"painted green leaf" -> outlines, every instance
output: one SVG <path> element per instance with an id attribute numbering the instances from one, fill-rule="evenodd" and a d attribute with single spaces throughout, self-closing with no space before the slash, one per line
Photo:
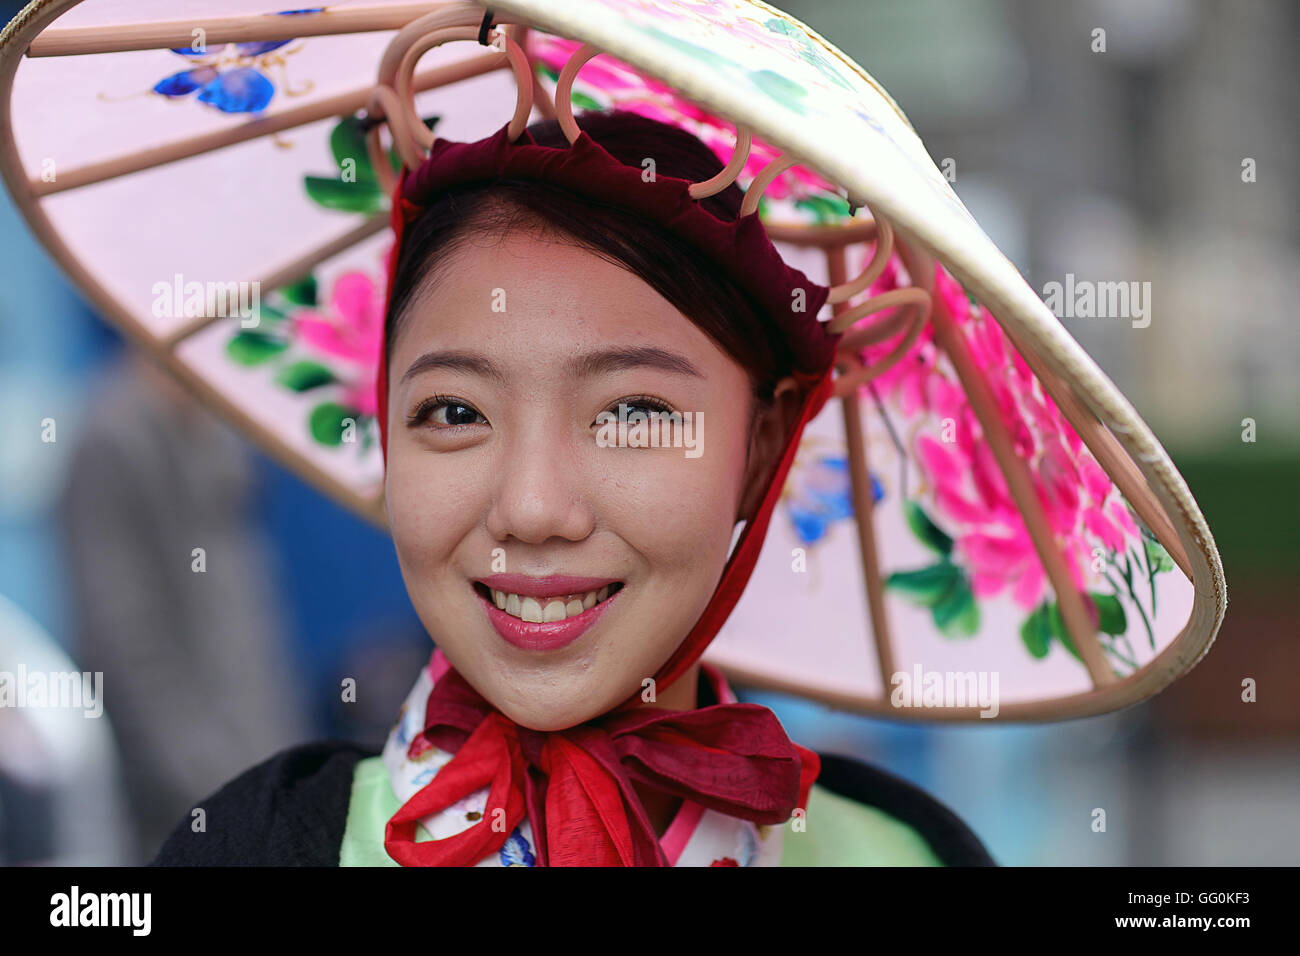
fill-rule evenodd
<path id="1" fill-rule="evenodd" d="M 950 555 L 953 547 L 953 540 L 938 527 L 915 500 L 910 499 L 904 502 L 904 514 L 909 527 L 921 543 L 937 553 L 945 556 Z"/>
<path id="2" fill-rule="evenodd" d="M 574 106 L 582 110 L 593 110 L 600 111 L 602 107 L 600 103 L 589 95 L 576 91 L 571 91 L 571 101 Z"/>
<path id="3" fill-rule="evenodd" d="M 301 279 L 285 286 L 279 290 L 289 302 L 297 305 L 310 306 L 315 306 L 317 302 L 318 289 L 316 279 L 311 273 Z"/>
<path id="4" fill-rule="evenodd" d="M 721 66 L 736 67 L 741 66 L 737 62 L 709 48 L 685 40 L 654 26 L 641 26 L 642 31 L 648 35 L 654 37 L 663 43 L 696 58 L 715 66 Z"/>
<path id="5" fill-rule="evenodd" d="M 822 224 L 836 221 L 840 218 L 848 216 L 849 212 L 847 201 L 837 196 L 819 194 L 801 198 L 795 202 L 795 207 L 806 209 L 812 213 L 817 224 Z"/>
<path id="6" fill-rule="evenodd" d="M 853 90 L 852 85 L 842 77 L 836 69 L 825 61 L 825 53 L 802 31 L 787 21 L 776 18 L 770 18 L 763 23 L 769 31 L 782 35 L 795 42 L 799 48 L 799 55 L 803 60 L 816 68 L 828 79 L 844 89 Z"/>
<path id="7" fill-rule="evenodd" d="M 345 182 L 341 180 L 312 176 L 304 176 L 304 184 L 309 197 L 323 207 L 342 211 L 371 214 L 382 211 L 385 207 L 385 198 L 374 182 Z"/>
<path id="8" fill-rule="evenodd" d="M 842 217 L 850 215 L 850 206 L 847 198 L 836 194 L 820 193 L 816 198 L 822 201 L 833 214 L 833 215 Z"/>
<path id="9" fill-rule="evenodd" d="M 823 225 L 826 221 L 826 213 L 824 208 L 819 204 L 806 199 L 796 200 L 795 207 L 807 210 L 812 214 L 817 225 Z"/>
<path id="10" fill-rule="evenodd" d="M 314 407 L 310 413 L 309 422 L 310 431 L 315 440 L 324 445 L 336 446 L 342 443 L 345 420 L 350 419 L 358 423 L 361 415 L 357 410 L 334 402 L 324 402 Z"/>
<path id="11" fill-rule="evenodd" d="M 950 637 L 973 636 L 979 629 L 979 609 L 964 575 L 958 572 L 955 582 L 948 592 L 932 606 L 932 614 L 936 625 L 945 636 Z"/>
<path id="12" fill-rule="evenodd" d="M 1045 658 L 1049 651 L 1052 636 L 1048 606 L 1045 602 L 1036 609 L 1025 621 L 1020 630 L 1020 637 L 1032 656 L 1039 659 Z"/>
<path id="13" fill-rule="evenodd" d="M 330 369 L 321 363 L 308 360 L 299 360 L 279 370 L 275 377 L 276 382 L 298 392 L 309 390 L 336 381 L 336 377 Z"/>
<path id="14" fill-rule="evenodd" d="M 1116 595 L 1089 591 L 1089 595 L 1095 603 L 1099 612 L 1098 630 L 1106 634 L 1115 635 L 1124 633 L 1127 628 L 1127 620 L 1123 606 Z"/>
<path id="15" fill-rule="evenodd" d="M 786 36 L 797 41 L 803 46 L 809 42 L 805 34 L 787 20 L 775 17 L 771 17 L 763 22 L 764 28 L 771 32 Z"/>
<path id="16" fill-rule="evenodd" d="M 1151 538 L 1143 537 L 1147 560 L 1154 572 L 1159 573 L 1173 571 L 1174 563 L 1163 546 Z"/>
<path id="17" fill-rule="evenodd" d="M 287 315 L 279 308 L 269 303 L 263 301 L 260 306 L 259 316 L 263 319 L 268 319 L 274 322 L 280 322 L 286 319 Z"/>
<path id="18" fill-rule="evenodd" d="M 227 342 L 226 347 L 227 355 L 239 364 L 246 366 L 256 366 L 269 360 L 284 350 L 288 343 L 280 339 L 256 331 L 240 331 Z"/>
<path id="19" fill-rule="evenodd" d="M 375 183 L 375 176 L 366 145 L 359 118 L 355 116 L 346 116 L 332 129 L 330 137 L 330 148 L 341 172 L 347 169 L 346 160 L 352 160 L 355 164 L 355 182 Z"/>
<path id="20" fill-rule="evenodd" d="M 854 87 L 832 65 L 828 64 L 819 50 L 806 47 L 800 51 L 800 55 L 803 60 L 816 68 L 827 79 L 846 90 L 853 91 Z"/>
<path id="21" fill-rule="evenodd" d="M 748 72 L 753 84 L 772 99 L 793 111 L 802 114 L 805 110 L 802 100 L 808 93 L 802 85 L 774 71 L 765 69 Z"/>
<path id="22" fill-rule="evenodd" d="M 540 62 L 535 63 L 535 69 L 538 74 L 547 78 L 553 83 L 558 82 L 558 72 Z"/>
<path id="23" fill-rule="evenodd" d="M 961 576 L 960 570 L 954 564 L 944 561 L 931 566 L 911 571 L 902 571 L 891 573 L 886 581 L 886 587 L 896 590 L 913 603 L 926 607 L 932 607 L 947 596 Z"/>

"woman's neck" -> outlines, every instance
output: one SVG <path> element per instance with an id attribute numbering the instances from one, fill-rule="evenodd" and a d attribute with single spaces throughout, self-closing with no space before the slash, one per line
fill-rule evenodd
<path id="1" fill-rule="evenodd" d="M 647 702 L 646 706 L 674 710 L 692 710 L 698 707 L 698 689 L 700 677 L 700 664 L 697 662 L 668 688 L 661 693 L 656 693 L 656 701 Z M 682 798 L 634 783 L 634 787 L 644 807 L 658 837 L 662 838 L 681 806 Z"/>

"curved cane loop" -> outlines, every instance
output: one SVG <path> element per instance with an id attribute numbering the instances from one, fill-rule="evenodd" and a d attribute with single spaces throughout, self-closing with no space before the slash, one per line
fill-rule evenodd
<path id="1" fill-rule="evenodd" d="M 724 169 L 710 179 L 693 184 L 688 191 L 691 198 L 699 200 L 720 193 L 732 184 L 743 169 L 748 159 L 752 143 L 752 132 L 747 126 L 736 124 L 736 145 L 731 159 Z"/>
<path id="2" fill-rule="evenodd" d="M 515 110 L 508 131 L 512 143 L 522 134 L 528 123 L 533 109 L 534 97 L 534 74 L 528 57 L 523 48 L 502 29 L 497 29 L 492 46 L 500 42 L 500 47 L 509 57 L 518 89 Z"/>
<path id="3" fill-rule="evenodd" d="M 576 141 L 580 133 L 572 108 L 572 87 L 578 73 L 585 63 L 603 51 L 591 44 L 585 42 L 573 52 L 565 63 L 556 81 L 554 106 L 557 120 L 570 144 Z M 707 180 L 692 184 L 688 191 L 691 198 L 698 200 L 720 193 L 733 183 L 742 171 L 748 159 L 752 143 L 752 132 L 748 127 L 736 124 L 736 145 L 731 159 L 719 173 Z"/>
<path id="4" fill-rule="evenodd" d="M 435 136 L 419 118 L 411 87 L 414 70 L 417 62 L 429 50 L 451 41 L 478 40 L 479 28 L 445 27 L 425 33 L 408 46 L 400 61 L 394 79 L 394 88 L 406 117 L 408 128 L 421 149 L 427 153 L 432 147 Z"/>
<path id="5" fill-rule="evenodd" d="M 739 214 L 742 218 L 754 212 L 757 208 L 763 192 L 777 176 L 799 162 L 795 157 L 781 154 L 768 163 L 758 174 L 751 183 L 745 194 Z"/>
<path id="6" fill-rule="evenodd" d="M 901 332 L 908 326 L 910 311 L 900 307 L 890 316 L 875 323 L 855 328 L 851 327 L 845 328 L 837 347 L 842 350 L 855 351 L 888 340 Z M 891 290 L 873 298 L 863 305 L 872 306 L 865 314 L 899 306 L 920 304 L 916 294 L 919 290 L 904 288 Z M 841 330 L 830 329 L 833 334 Z"/>
<path id="7" fill-rule="evenodd" d="M 835 382 L 834 394 L 838 397 L 848 396 L 896 365 L 913 346 L 929 318 L 932 306 L 932 275 L 912 276 L 913 285 L 887 291 L 837 315 L 827 322 L 828 331 L 844 335 L 837 346 L 836 360 L 841 372 Z M 876 216 L 879 227 L 877 246 L 870 263 L 858 279 L 834 288 L 842 290 L 857 286 L 864 289 L 880 277 L 894 246 L 893 229 L 887 219 Z M 886 355 L 869 364 L 862 360 L 860 352 L 864 347 L 886 341 L 902 332 L 902 337 Z M 853 328 L 854 323 L 876 312 L 891 308 L 898 309 L 891 317 L 860 328 Z M 913 256 L 910 261 L 925 263 L 925 256 Z M 904 256 L 908 250 L 900 243 L 898 252 Z M 838 299 L 844 302 L 853 292 Z"/>
<path id="8" fill-rule="evenodd" d="M 514 139 L 522 132 L 532 108 L 533 83 L 526 53 L 505 35 L 503 24 L 497 24 L 491 33 L 485 30 L 486 21 L 481 7 L 468 3 L 450 5 L 420 17 L 403 27 L 390 42 L 381 58 L 377 83 L 367 107 L 367 114 L 371 120 L 387 121 L 399 157 L 407 168 L 418 167 L 437 139 L 417 114 L 412 88 L 415 65 L 425 52 L 450 40 L 481 41 L 487 34 L 493 38 L 484 44 L 508 55 L 518 88 L 515 113 L 511 120 L 510 131 Z M 367 133 L 367 149 L 381 182 L 391 191 L 397 181 L 382 153 L 377 127 Z"/>
<path id="9" fill-rule="evenodd" d="M 572 86 L 578 72 L 587 61 L 602 52 L 592 44 L 584 43 L 573 52 L 565 63 L 556 81 L 555 96 L 555 109 L 560 126 L 570 144 L 577 140 L 580 130 L 573 115 L 571 98 Z"/>
<path id="10" fill-rule="evenodd" d="M 385 194 L 392 195 L 397 186 L 397 173 L 391 168 L 388 152 L 383 145 L 379 126 L 377 122 L 365 133 L 365 144 L 370 163 L 380 188 Z M 371 100 L 366 109 L 367 115 L 375 116 L 375 110 L 382 112 L 382 107 L 372 92 Z"/>
<path id="11" fill-rule="evenodd" d="M 828 297 L 828 303 L 835 304 L 849 299 L 871 286 L 883 273 L 891 256 L 893 244 L 893 233 L 892 226 L 886 218 L 876 218 L 878 229 L 874 253 L 870 261 L 863 271 L 856 279 L 832 288 Z M 832 331 L 840 331 L 847 324 L 862 316 L 847 320 L 848 312 L 835 317 L 830 326 Z"/>
<path id="12" fill-rule="evenodd" d="M 378 83 L 395 89 L 398 71 L 404 57 L 409 49 L 424 36 L 435 30 L 450 27 L 473 27 L 470 38 L 476 40 L 483 13 L 483 8 L 467 3 L 445 6 L 412 21 L 396 33 L 382 55 L 378 75 Z"/>
<path id="13" fill-rule="evenodd" d="M 418 116 L 415 107 L 412 85 L 416 63 L 428 51 L 446 42 L 458 40 L 479 40 L 480 32 L 478 28 L 446 27 L 426 33 L 409 46 L 400 61 L 396 75 L 396 92 L 407 113 L 407 124 L 416 141 L 425 152 L 432 150 L 436 137 Z M 486 45 L 504 53 L 508 56 L 517 87 L 515 110 L 509 125 L 509 136 L 512 142 L 521 135 L 531 115 L 533 102 L 533 86 L 531 69 L 525 52 L 498 27 L 492 34 L 492 42 Z"/>
<path id="14" fill-rule="evenodd" d="M 418 142 L 414 139 L 407 123 L 407 119 L 397 95 L 390 87 L 380 84 L 373 88 L 367 108 L 367 116 L 375 120 L 385 120 L 388 124 L 395 148 L 404 165 L 412 169 L 418 167 L 424 158 Z M 369 155 L 378 175 L 382 177 L 388 169 L 388 163 L 379 141 L 379 128 L 376 124 L 367 133 L 367 144 Z"/>
<path id="15" fill-rule="evenodd" d="M 876 312 L 900 304 L 900 300 L 911 301 L 910 297 L 904 294 L 910 290 L 923 291 L 917 287 L 908 287 L 889 291 L 873 297 L 836 316 L 825 324 L 832 334 L 847 333 L 852 326 L 863 318 Z"/>
<path id="16" fill-rule="evenodd" d="M 910 312 L 906 334 L 886 356 L 868 365 L 864 363 L 856 352 L 840 349 L 836 358 L 849 368 L 835 380 L 834 394 L 839 398 L 851 394 L 897 364 L 914 344 L 929 317 L 931 302 L 929 294 L 922 289 L 909 288 L 899 291 L 909 293 L 910 302 L 904 305 Z"/>

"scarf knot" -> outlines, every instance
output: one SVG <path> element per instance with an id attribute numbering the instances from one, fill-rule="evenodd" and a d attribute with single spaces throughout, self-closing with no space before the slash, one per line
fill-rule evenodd
<path id="1" fill-rule="evenodd" d="M 644 708 L 615 711 L 603 718 L 561 731 L 541 732 L 518 726 L 482 699 L 455 670 L 448 670 L 435 685 L 426 705 L 425 730 L 413 739 L 407 752 L 414 757 L 434 746 L 454 753 L 453 758 L 388 821 L 384 845 L 391 858 L 405 866 L 471 866 L 501 847 L 526 816 L 531 820 L 539 864 L 553 866 L 668 866 L 668 861 L 636 790 L 636 785 L 698 803 L 709 809 L 764 825 L 780 825 L 805 803 L 820 766 L 817 754 L 790 741 L 772 711 L 756 704 L 718 704 L 689 711 Z M 415 841 L 417 822 L 486 787 L 489 791 L 483 817 L 463 832 L 441 840 Z"/>

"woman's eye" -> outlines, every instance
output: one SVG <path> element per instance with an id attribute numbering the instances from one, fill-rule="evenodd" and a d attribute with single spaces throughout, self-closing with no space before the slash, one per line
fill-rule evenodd
<path id="1" fill-rule="evenodd" d="M 408 424 L 412 427 L 427 423 L 435 428 L 452 428 L 477 424 L 481 420 L 486 423 L 484 417 L 472 406 L 457 399 L 441 396 L 434 396 L 422 402 L 408 420 Z"/>
<path id="2" fill-rule="evenodd" d="M 674 411 L 669 405 L 657 399 L 646 396 L 636 396 L 622 399 L 612 405 L 608 410 L 611 414 L 618 415 L 620 411 L 620 406 L 625 407 L 627 413 L 640 412 L 649 417 L 650 413 L 670 414 Z"/>

